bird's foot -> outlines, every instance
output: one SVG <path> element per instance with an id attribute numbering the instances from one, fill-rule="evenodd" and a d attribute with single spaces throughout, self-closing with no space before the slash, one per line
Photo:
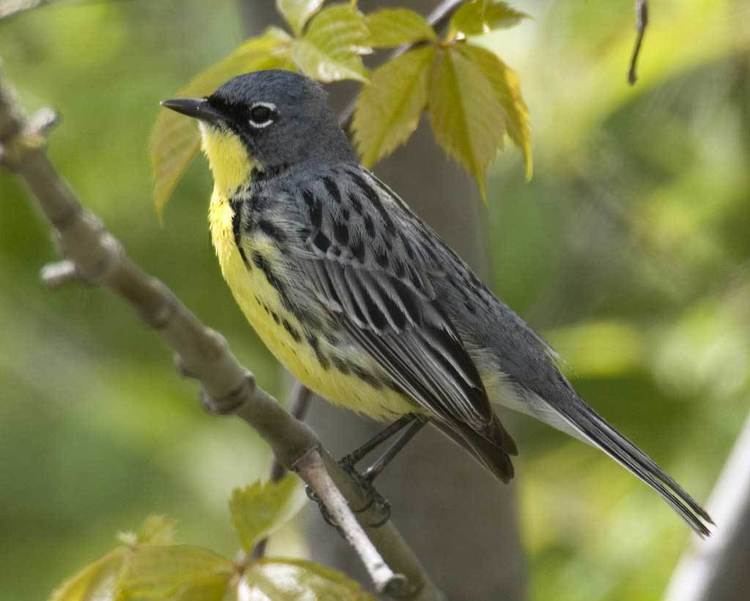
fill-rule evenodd
<path id="1" fill-rule="evenodd" d="M 364 504 L 360 507 L 351 509 L 356 514 L 366 514 L 367 520 L 363 522 L 367 527 L 377 528 L 383 525 L 390 519 L 391 511 L 391 506 L 388 500 L 377 491 L 366 474 L 362 474 L 346 459 L 339 462 L 341 466 L 358 484 L 365 499 Z M 305 490 L 308 498 L 317 504 L 323 520 L 343 534 L 336 521 L 318 496 L 310 487 L 306 485 Z"/>
<path id="2" fill-rule="evenodd" d="M 374 478 L 377 474 L 368 469 L 363 473 L 356 469 L 353 458 L 348 455 L 338 462 L 340 467 L 350 475 L 358 484 L 366 500 L 363 506 L 352 510 L 357 514 L 368 513 L 368 525 L 374 528 L 379 527 L 386 523 L 390 518 L 391 512 L 391 507 L 390 503 L 375 487 L 373 483 Z"/>

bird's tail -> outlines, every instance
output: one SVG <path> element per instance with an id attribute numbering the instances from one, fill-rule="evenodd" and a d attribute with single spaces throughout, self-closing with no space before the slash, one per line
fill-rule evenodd
<path id="1" fill-rule="evenodd" d="M 703 537 L 710 535 L 709 525 L 714 524 L 707 512 L 676 482 L 667 474 L 649 457 L 633 443 L 609 424 L 591 408 L 571 392 L 571 400 L 555 408 L 576 431 L 588 442 L 599 448 L 660 494 L 665 501 L 685 520 L 696 533 Z"/>

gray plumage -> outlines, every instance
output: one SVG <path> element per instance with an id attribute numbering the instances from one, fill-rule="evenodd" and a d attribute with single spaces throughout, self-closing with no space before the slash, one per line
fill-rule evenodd
<path id="1" fill-rule="evenodd" d="M 239 207 L 239 227 L 243 233 L 263 235 L 278 246 L 284 266 L 267 277 L 277 277 L 285 302 L 304 324 L 322 320 L 337 341 L 336 352 L 346 354 L 346 349 L 371 357 L 379 371 L 373 376 L 407 397 L 445 433 L 465 447 L 497 476 L 507 481 L 512 475 L 510 457 L 517 449 L 492 410 L 493 401 L 534 416 L 603 450 L 656 490 L 699 534 L 708 534 L 709 516 L 687 493 L 640 450 L 586 405 L 559 371 L 550 347 L 474 275 L 468 266 L 381 181 L 358 163 L 319 86 L 306 78 L 289 72 L 269 71 L 244 75 L 229 82 L 207 99 L 222 127 L 231 127 L 243 140 L 260 166 L 251 181 L 234 195 Z M 258 127 L 248 124 L 248 109 L 258 103 L 270 103 L 276 110 L 271 124 Z M 316 351 L 328 362 L 333 345 L 322 348 L 316 340 Z"/>

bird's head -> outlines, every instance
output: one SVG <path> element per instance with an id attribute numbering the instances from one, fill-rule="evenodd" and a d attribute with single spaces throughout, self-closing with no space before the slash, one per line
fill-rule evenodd
<path id="1" fill-rule="evenodd" d="M 350 145 L 327 102 L 326 94 L 318 84 L 306 77 L 289 71 L 268 70 L 250 73 L 233 78 L 207 97 L 170 99 L 162 102 L 164 107 L 199 120 L 202 138 L 202 147 L 207 156 L 215 178 L 231 164 L 231 171 L 245 170 L 241 177 L 246 179 L 250 168 L 255 165 L 262 170 L 283 168 L 313 161 L 318 161 L 327 163 L 354 160 L 354 155 Z M 239 178 L 241 174 L 237 173 L 232 178 Z"/>

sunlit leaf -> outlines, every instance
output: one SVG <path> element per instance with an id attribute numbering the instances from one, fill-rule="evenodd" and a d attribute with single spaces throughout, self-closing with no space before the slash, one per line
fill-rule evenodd
<path id="1" fill-rule="evenodd" d="M 184 545 L 143 545 L 134 549 L 127 563 L 127 568 L 121 579 L 121 601 L 222 601 L 235 571 L 234 564 L 229 560 L 206 549 Z"/>
<path id="2" fill-rule="evenodd" d="M 374 601 L 375 598 L 363 590 L 358 583 L 337 571 L 309 561 L 285 559 L 264 559 L 252 565 L 245 573 L 238 586 L 238 599 L 267 599 L 275 601 L 297 601 L 301 599 L 315 599 L 315 601 Z"/>
<path id="3" fill-rule="evenodd" d="M 61 585 L 50 597 L 50 601 L 110 601 L 115 599 L 118 591 L 118 583 L 123 567 L 125 558 L 128 551 L 126 547 L 120 547 L 88 565 Z"/>
<path id="4" fill-rule="evenodd" d="M 164 515 L 149 515 L 137 531 L 127 531 L 119 533 L 117 538 L 124 544 L 131 547 L 140 544 L 171 544 L 174 539 L 176 521 Z"/>
<path id="5" fill-rule="evenodd" d="M 505 2 L 497 2 L 490 0 L 475 0 L 472 2 L 464 3 L 454 14 L 451 20 L 449 29 L 454 34 L 459 32 L 465 35 L 477 35 L 501 28 L 509 28 L 516 25 L 522 20 L 529 17 L 528 15 L 511 7 Z"/>
<path id="6" fill-rule="evenodd" d="M 480 69 L 493 87 L 496 99 L 500 102 L 504 113 L 504 122 L 508 136 L 521 151 L 524 159 L 526 178 L 530 179 L 533 173 L 533 161 L 530 125 L 528 109 L 521 94 L 520 81 L 514 70 L 509 67 L 495 54 L 483 48 L 467 44 L 461 44 L 458 49 L 465 57 L 471 60 L 476 67 Z"/>
<path id="7" fill-rule="evenodd" d="M 319 81 L 328 82 L 346 79 L 366 81 L 366 71 L 360 55 L 365 50 L 369 33 L 366 25 L 364 16 L 355 6 L 348 4 L 338 4 L 325 9 L 314 16 L 310 22 L 304 36 L 294 41 L 292 55 L 297 66 L 308 76 Z"/>
<path id="8" fill-rule="evenodd" d="M 300 35 L 305 25 L 310 17 L 317 12 L 323 3 L 323 0 L 276 0 L 276 5 L 279 12 L 280 12 L 296 35 Z"/>
<path id="9" fill-rule="evenodd" d="M 413 50 L 385 63 L 371 74 L 371 81 L 358 96 L 353 122 L 354 135 L 363 164 L 371 166 L 407 140 L 417 127 L 422 111 L 426 105 L 430 70 L 436 50 L 433 45 Z"/>
<path id="10" fill-rule="evenodd" d="M 366 24 L 369 31 L 368 44 L 373 47 L 393 47 L 425 40 L 436 40 L 435 31 L 423 16 L 410 9 L 401 8 L 399 9 L 384 9 L 368 14 L 366 18 Z"/>
<path id="11" fill-rule="evenodd" d="M 185 170 L 199 150 L 200 142 L 197 126 L 193 120 L 163 108 L 159 113 L 151 134 L 150 155 L 154 180 L 154 201 L 157 212 L 160 216 Z M 173 96 L 203 96 L 210 93 L 227 80 L 241 73 L 270 68 L 293 69 L 290 59 L 291 37 L 281 29 L 270 27 L 261 35 L 247 40 L 226 57 L 200 73 Z"/>
<path id="12" fill-rule="evenodd" d="M 496 96 L 495 88 L 483 71 L 464 50 L 464 43 L 437 51 L 431 75 L 429 102 L 429 110 L 432 126 L 436 139 L 446 152 L 464 166 L 476 180 L 483 199 L 485 199 L 485 177 L 487 168 L 501 146 L 506 128 L 504 111 Z"/>
<path id="13" fill-rule="evenodd" d="M 230 501 L 230 510 L 233 523 L 238 534 L 243 548 L 247 551 L 251 550 L 258 541 L 270 534 L 294 516 L 304 504 L 304 496 L 300 491 L 299 480 L 291 474 L 287 474 L 283 479 L 276 483 L 272 482 L 265 483 L 257 482 L 241 489 L 234 489 Z"/>

